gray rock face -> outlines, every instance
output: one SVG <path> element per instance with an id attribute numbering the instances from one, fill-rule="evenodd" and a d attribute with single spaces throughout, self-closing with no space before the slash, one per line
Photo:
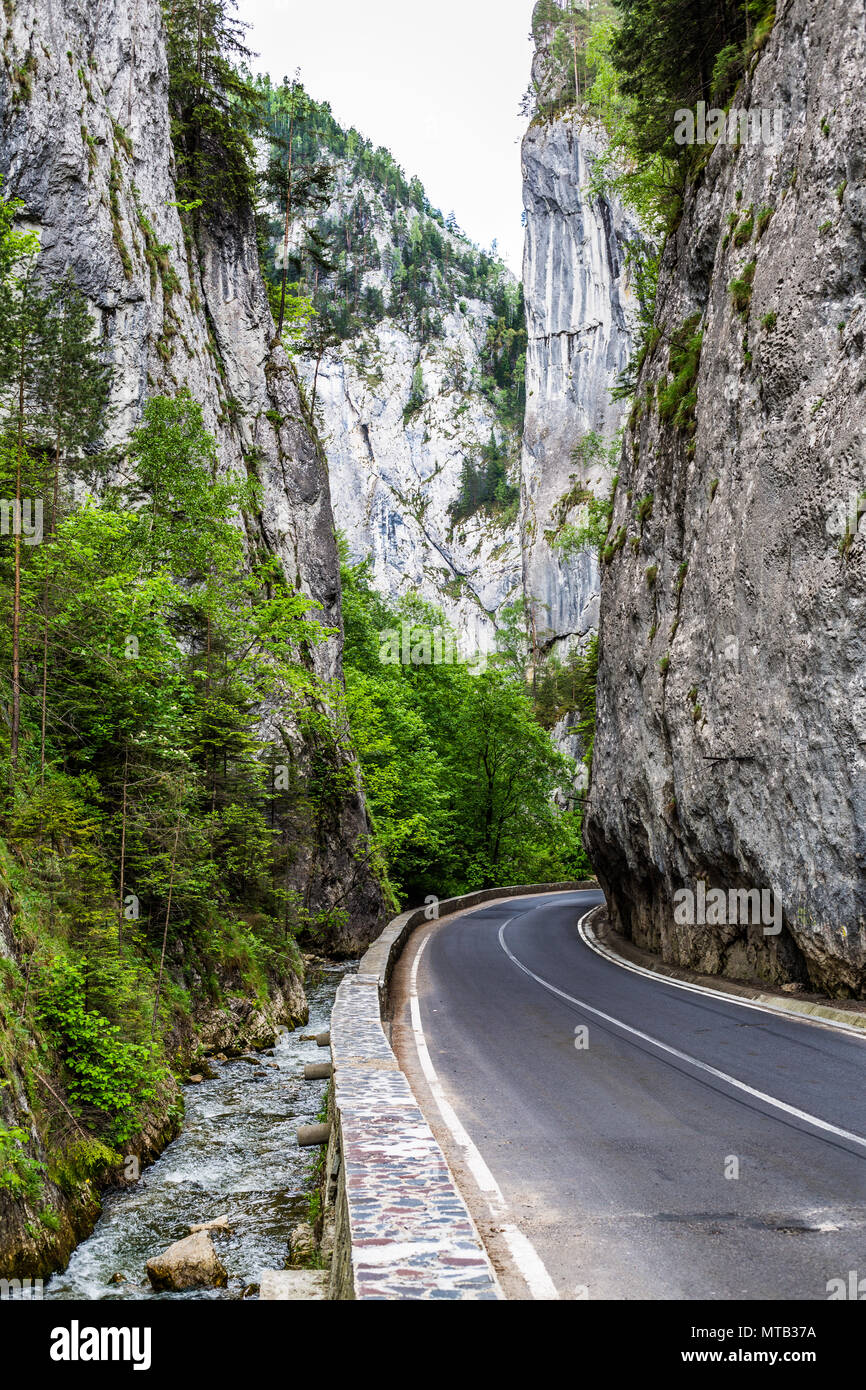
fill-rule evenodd
<path id="1" fill-rule="evenodd" d="M 261 513 L 250 525 L 249 543 L 279 556 L 289 580 L 321 606 L 321 622 L 339 630 L 341 623 L 339 572 L 325 460 L 305 422 L 292 366 L 281 349 L 272 347 L 273 325 L 259 272 L 252 218 L 241 216 L 201 233 L 197 245 L 185 237 L 176 202 L 168 106 L 168 77 L 159 0 L 107 0 L 97 8 L 80 0 L 17 0 L 5 29 L 0 87 L 0 167 L 5 191 L 24 200 L 26 221 L 41 233 L 41 266 L 47 278 L 71 268 L 92 305 L 116 370 L 112 435 L 121 442 L 138 422 L 147 396 L 189 388 L 217 439 L 222 466 L 228 471 L 256 471 L 264 484 Z M 375 936 L 382 909 L 381 891 L 362 861 L 367 825 L 361 790 L 341 803 L 318 836 L 299 821 L 297 885 L 316 908 L 342 907 L 352 922 L 334 941 L 347 950 Z M 341 679 L 339 637 L 315 649 L 316 670 L 326 680 Z M 307 750 L 279 709 L 273 717 L 303 764 Z M 176 273 L 178 285 L 158 264 L 163 253 Z"/>
<path id="2" fill-rule="evenodd" d="M 482 352 L 493 313 L 489 305 L 476 298 L 442 309 L 442 333 L 423 344 L 401 322 L 386 316 L 326 355 L 320 365 L 308 359 L 299 364 L 309 392 L 314 391 L 328 457 L 336 524 L 345 532 L 353 561 L 372 559 L 372 582 L 393 600 L 414 592 L 442 611 L 463 641 L 466 653 L 494 650 L 498 610 L 519 598 L 522 592 L 520 523 L 483 509 L 455 525 L 449 510 L 460 494 L 464 461 L 476 458 L 494 432 L 499 440 L 504 432 L 494 406 L 481 390 Z M 394 220 L 418 221 L 415 207 L 399 207 L 395 214 L 385 203 L 380 186 L 337 162 L 330 218 L 338 218 L 360 196 L 366 201 L 369 234 L 376 240 L 377 260 L 363 275 L 363 291 L 378 291 L 388 301 L 394 268 L 402 256 L 394 232 Z M 422 369 L 425 401 L 421 409 L 407 415 L 416 368 Z M 440 234 L 457 259 L 468 254 L 468 243 L 443 227 Z"/>
<path id="3" fill-rule="evenodd" d="M 863 0 L 789 0 L 736 99 L 737 106 L 781 111 L 784 134 L 778 146 L 719 144 L 687 199 L 681 224 L 665 251 L 659 297 L 660 341 L 647 359 L 624 453 L 613 523 L 639 542 L 625 545 L 608 568 L 603 587 L 598 728 L 588 833 L 591 852 L 620 930 L 671 960 L 730 975 L 749 974 L 862 996 L 866 987 L 866 523 L 866 455 L 862 431 L 866 360 L 866 193 L 864 189 L 866 12 Z M 785 915 L 781 935 L 764 937 L 761 927 L 677 925 L 673 894 L 701 879 L 711 887 L 773 889 Z M 659 418 L 655 388 L 667 380 L 670 336 L 695 314 L 704 328 L 694 435 Z M 634 516 L 637 499 L 652 495 L 655 506 L 642 534 Z M 729 285 L 746 280 L 738 313 Z"/>
<path id="4" fill-rule="evenodd" d="M 366 336 L 374 371 L 360 367 L 355 357 L 356 343 L 326 357 L 318 373 L 317 402 L 322 408 L 336 521 L 345 532 L 353 560 L 371 559 L 373 584 L 393 600 L 414 592 L 439 609 L 463 640 L 465 653 L 494 650 L 498 610 L 519 598 L 522 591 L 519 523 L 504 526 L 499 516 L 483 509 L 455 525 L 449 511 L 460 491 L 464 458 L 488 441 L 496 419 L 490 406 L 476 391 L 455 390 L 451 370 L 457 362 L 468 379 L 476 368 L 490 312 L 481 302 L 474 302 L 477 321 L 458 313 L 447 315 L 444 338 L 421 349 L 403 329 L 384 321 Z M 419 414 L 404 420 L 417 361 L 423 369 L 427 400 Z M 314 368 L 308 362 L 303 369 L 309 384 Z"/>
<path id="5" fill-rule="evenodd" d="M 578 115 L 569 113 L 551 122 L 534 121 L 523 144 L 524 199 L 526 214 L 524 281 L 528 320 L 527 405 L 522 464 L 523 494 L 523 583 L 542 647 L 586 635 L 597 627 L 600 580 L 596 558 L 589 550 L 575 562 L 564 563 L 551 547 L 551 536 L 563 522 L 577 522 L 580 509 L 561 510 L 557 504 L 570 491 L 577 466 L 571 456 L 576 445 L 592 431 L 613 442 L 624 420 L 623 404 L 611 402 L 609 392 L 631 356 L 635 305 L 626 268 L 625 243 L 640 237 L 640 228 L 616 200 L 589 194 L 593 158 L 601 151 L 603 135 Z M 610 490 L 611 470 L 605 466 L 589 468 L 580 481 L 599 497 Z"/>
<path id="6" fill-rule="evenodd" d="M 443 336 L 421 346 L 398 324 L 388 318 L 326 356 L 320 367 L 305 361 L 301 369 L 322 413 L 337 524 L 345 530 L 354 559 L 372 557 L 374 584 L 394 599 L 414 591 L 442 609 L 470 649 L 493 650 L 500 609 L 523 596 L 530 602 L 541 647 L 585 636 L 597 626 L 600 578 L 594 555 L 587 551 L 578 564 L 562 564 L 546 533 L 579 520 L 579 507 L 560 509 L 557 503 L 572 488 L 572 450 L 590 430 L 613 442 L 624 420 L 623 404 L 610 402 L 609 391 L 631 355 L 635 306 L 626 266 L 625 244 L 641 232 L 616 199 L 595 198 L 586 191 L 604 136 L 570 112 L 552 122 L 532 125 L 523 146 L 524 198 L 527 224 L 524 281 L 529 331 L 525 436 L 520 462 L 521 508 L 516 523 L 482 510 L 455 526 L 449 510 L 459 493 L 463 462 L 501 426 L 490 403 L 478 388 L 482 350 L 491 315 L 490 306 L 473 299 L 443 314 Z M 383 268 L 393 263 L 393 218 L 372 182 L 347 178 L 338 165 L 332 216 L 362 193 Z M 422 367 L 426 396 L 424 408 L 407 420 L 404 415 L 417 365 Z M 609 491 L 612 469 L 604 465 L 588 469 L 583 482 L 599 496 Z M 370 268 L 363 286 L 390 294 L 389 271 Z M 459 255 L 466 245 L 443 231 Z"/>

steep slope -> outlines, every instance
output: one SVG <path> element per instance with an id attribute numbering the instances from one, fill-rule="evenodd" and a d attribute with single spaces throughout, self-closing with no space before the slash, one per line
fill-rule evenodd
<path id="1" fill-rule="evenodd" d="M 372 559 L 372 575 L 379 591 L 395 599 L 413 591 L 443 610 L 470 650 L 492 648 L 499 609 L 521 595 L 520 543 L 516 523 L 524 362 L 523 308 L 518 283 L 494 256 L 481 252 L 429 203 L 418 180 L 407 180 L 388 152 L 336 124 L 328 106 L 284 90 L 270 93 L 273 130 L 285 135 L 285 107 L 295 99 L 293 158 L 300 177 L 318 161 L 329 165 L 333 180 L 328 206 L 294 224 L 291 240 L 292 272 L 320 315 L 314 327 L 325 350 L 299 359 L 299 368 L 319 416 L 328 459 L 337 525 L 345 532 L 353 560 Z M 274 207 L 267 226 L 274 281 L 279 279 L 283 253 L 282 216 Z M 306 253 L 305 221 L 317 238 L 324 266 Z"/>
<path id="2" fill-rule="evenodd" d="M 316 604 L 321 622 L 338 633 L 308 655 L 315 676 L 338 687 L 341 680 L 341 606 L 338 557 L 325 460 L 290 361 L 274 343 L 274 328 L 260 271 L 252 212 L 194 224 L 178 205 L 172 149 L 164 27 L 159 0 L 99 6 L 27 0 L 4 8 L 0 104 L 2 193 L 22 200 L 25 223 L 41 236 L 40 275 L 49 285 L 69 269 L 87 298 L 108 357 L 115 366 L 109 438 L 123 447 L 150 397 L 189 388 L 216 439 L 223 473 L 260 478 L 260 513 L 245 517 L 247 553 L 277 557 L 289 584 Z M 175 1131 L 183 1108 L 174 1075 L 161 1069 L 132 1126 L 112 1132 L 113 1096 L 99 1106 L 70 1100 L 68 1055 L 99 1038 L 118 1055 L 131 1056 L 121 1032 L 91 1005 L 72 1017 L 65 1043 L 43 1026 L 33 998 L 51 993 L 51 969 L 21 924 L 27 913 L 7 889 L 14 876 L 20 885 L 29 861 L 22 853 L 12 865 L 4 845 L 0 851 L 0 1233 L 0 1274 L 16 1277 L 45 1273 L 61 1264 L 98 1214 L 98 1186 L 125 1170 L 117 1164 L 154 1156 Z M 382 890 L 367 859 L 368 826 L 358 772 L 329 696 L 323 696 L 307 734 L 279 704 L 268 713 L 268 736 L 293 771 L 292 792 L 280 810 L 280 829 L 291 848 L 285 886 L 311 918 L 333 923 L 321 944 L 350 954 L 376 935 L 384 910 Z M 178 938 L 168 941 L 166 974 L 173 977 L 172 1033 L 164 1038 L 166 1060 L 181 1073 L 200 1050 L 266 1045 L 278 1024 L 295 1024 L 307 1015 L 297 950 L 287 936 L 265 979 L 245 974 L 242 953 L 225 951 L 208 965 Z M 148 984 L 154 949 L 144 941 L 139 972 Z M 91 1066 L 112 1067 L 97 1045 Z M 118 971 L 135 974 L 118 948 Z"/>
<path id="3" fill-rule="evenodd" d="M 735 107 L 781 114 L 782 138 L 775 146 L 749 140 L 718 144 L 686 199 L 682 220 L 664 252 L 656 335 L 644 366 L 622 461 L 612 526 L 634 540 L 613 558 L 603 585 L 597 741 L 587 841 L 619 928 L 673 960 L 730 975 L 753 975 L 862 996 L 866 983 L 866 537 L 862 520 L 866 482 L 862 429 L 866 332 L 863 67 L 866 56 L 866 11 L 862 0 L 791 0 L 779 6 L 774 29 L 735 95 Z M 712 888 L 773 889 L 785 916 L 781 935 L 764 937 L 761 927 L 675 924 L 673 893 L 702 879 Z M 652 515 L 642 529 L 635 520 L 636 499 L 652 496 Z M 671 391 L 671 371 L 684 373 Z"/>
<path id="4" fill-rule="evenodd" d="M 288 580 L 322 606 L 322 623 L 340 630 L 339 570 L 325 459 L 304 414 L 293 372 L 281 348 L 273 348 L 273 326 L 259 270 L 253 217 L 240 214 L 202 229 L 195 240 L 177 205 L 168 103 L 168 80 L 162 12 L 157 0 L 93 7 L 31 1 L 8 10 L 3 49 L 3 139 L 0 167 L 5 192 L 25 201 L 27 221 L 41 233 L 41 271 L 48 281 L 70 267 L 92 306 L 116 372 L 112 433 L 121 442 L 138 423 L 146 396 L 189 388 L 217 440 L 222 467 L 243 476 L 254 471 L 263 484 L 263 506 L 250 528 L 249 545 L 279 557 Z M 353 924 L 334 944 L 349 948 L 374 936 L 382 907 L 381 892 L 362 861 L 366 822 L 360 791 L 334 804 L 329 825 L 312 826 L 302 811 L 293 827 L 298 843 L 297 886 L 314 910 L 339 907 Z M 336 636 L 314 651 L 316 673 L 325 680 L 340 679 L 340 641 Z M 308 754 L 293 735 L 302 764 Z"/>
<path id="5" fill-rule="evenodd" d="M 604 133 L 573 110 L 551 118 L 537 115 L 523 142 L 523 165 L 526 236 L 524 283 L 527 311 L 527 405 L 522 460 L 523 498 L 523 583 L 541 647 L 582 639 L 597 626 L 600 577 L 595 554 L 587 548 L 576 561 L 559 555 L 554 545 L 564 526 L 577 520 L 587 491 L 601 497 L 610 492 L 611 472 L 603 455 L 581 469 L 573 450 L 592 432 L 610 445 L 625 420 L 624 408 L 609 396 L 632 351 L 635 302 L 626 265 L 627 244 L 641 236 L 637 222 L 614 197 L 594 196 L 590 189 L 593 161 L 603 149 Z M 545 50 L 536 55 L 536 71 Z"/>

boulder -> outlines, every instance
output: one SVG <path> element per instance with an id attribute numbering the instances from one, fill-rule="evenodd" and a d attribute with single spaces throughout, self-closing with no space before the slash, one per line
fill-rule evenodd
<path id="1" fill-rule="evenodd" d="M 227 1287 L 227 1273 L 217 1255 L 210 1236 L 203 1232 L 191 1235 L 173 1244 L 165 1251 L 147 1262 L 147 1274 L 153 1288 L 157 1290 L 180 1291 L 192 1288 L 215 1287 Z"/>

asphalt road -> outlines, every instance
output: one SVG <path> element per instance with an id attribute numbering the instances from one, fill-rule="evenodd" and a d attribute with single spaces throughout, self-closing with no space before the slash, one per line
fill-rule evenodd
<path id="1" fill-rule="evenodd" d="M 417 933 L 399 967 L 393 1044 L 451 1164 L 511 1297 L 531 1297 L 532 1267 L 512 1258 L 518 1245 L 501 1234 L 515 1228 L 541 1262 L 536 1298 L 826 1300 L 828 1281 L 857 1273 L 866 1279 L 866 1041 L 805 1021 L 783 1018 L 633 974 L 597 956 L 578 936 L 576 921 L 601 899 L 590 892 L 505 901 Z M 497 1194 L 485 1190 L 485 1171 L 492 1175 Z M 416 996 L 413 1021 L 410 1001 L 414 965 Z"/>

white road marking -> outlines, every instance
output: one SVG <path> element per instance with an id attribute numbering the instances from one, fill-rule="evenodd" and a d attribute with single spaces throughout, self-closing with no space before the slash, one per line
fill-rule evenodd
<path id="1" fill-rule="evenodd" d="M 726 1084 L 810 1125 L 866 1149 L 866 1139 L 836 1126 L 752 1087 L 736 1078 L 697 1059 L 566 993 L 534 973 L 513 954 L 505 940 L 504 933 L 513 918 L 503 923 L 499 933 L 500 945 L 513 964 L 545 989 L 580 1009 L 605 1021 L 696 1069 L 722 1081 Z"/>
<path id="2" fill-rule="evenodd" d="M 831 1028 L 866 1041 L 866 1030 L 846 1023 L 775 1006 L 771 1004 L 754 1002 L 722 990 L 688 981 L 680 981 L 625 960 L 601 943 L 595 936 L 591 928 L 584 926 L 591 913 L 587 913 L 577 922 L 578 933 L 586 946 L 596 954 L 620 968 L 652 980 L 656 983 L 730 1003 L 742 1008 L 770 1014 L 785 1020 L 805 1022 L 818 1026 Z"/>
<path id="3" fill-rule="evenodd" d="M 493 1218 L 500 1222 L 508 1211 L 507 1204 L 498 1183 L 446 1097 L 431 1059 L 422 1026 L 417 986 L 419 965 L 429 941 L 429 936 L 422 944 L 413 962 L 410 980 L 410 1016 L 418 1058 L 428 1086 L 442 1117 L 456 1145 L 463 1151 L 466 1162 L 478 1187 L 484 1195 Z M 535 1300 L 559 1300 L 558 1292 L 541 1259 L 531 1242 L 513 1223 L 507 1222 L 501 1226 L 501 1232 L 519 1272 Z"/>

